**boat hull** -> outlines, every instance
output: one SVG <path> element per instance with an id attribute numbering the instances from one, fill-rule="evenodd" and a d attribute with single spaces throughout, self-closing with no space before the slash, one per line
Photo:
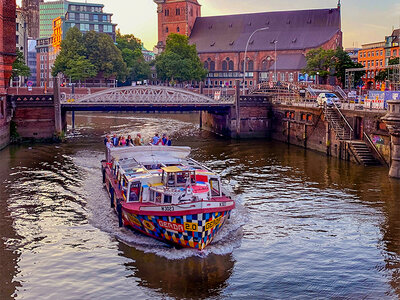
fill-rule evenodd
<path id="1" fill-rule="evenodd" d="M 231 210 L 227 210 L 218 212 L 200 213 L 175 216 L 170 215 L 166 216 L 158 216 L 138 214 L 134 211 L 122 209 L 122 214 L 123 224 L 147 235 L 162 241 L 175 244 L 183 247 L 187 247 L 202 250 L 212 241 L 214 237 L 220 230 L 226 221 L 230 216 Z"/>

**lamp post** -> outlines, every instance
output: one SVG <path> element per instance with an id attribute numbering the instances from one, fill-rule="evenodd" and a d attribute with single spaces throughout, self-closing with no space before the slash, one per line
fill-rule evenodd
<path id="1" fill-rule="evenodd" d="M 245 86 L 246 68 L 246 61 L 248 46 L 250 41 L 254 34 L 260 31 L 268 30 L 270 28 L 268 27 L 264 27 L 262 28 L 256 29 L 250 36 L 246 44 L 244 57 L 243 72 L 243 95 L 245 95 Z"/>
<path id="2" fill-rule="evenodd" d="M 277 42 L 279 41 L 275 40 L 274 43 L 275 58 L 274 69 L 274 78 L 276 82 L 278 81 L 277 78 L 277 70 L 276 72 L 277 68 Z"/>

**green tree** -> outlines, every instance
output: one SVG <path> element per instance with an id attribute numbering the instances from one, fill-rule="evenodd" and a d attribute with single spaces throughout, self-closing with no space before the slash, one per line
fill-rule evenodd
<path id="1" fill-rule="evenodd" d="M 127 69 L 126 65 L 123 60 L 121 52 L 116 46 L 110 36 L 104 33 L 98 33 L 91 31 L 84 35 L 83 43 L 87 51 L 87 56 L 90 62 L 95 66 L 97 73 L 107 78 L 117 77 L 120 80 L 125 80 L 127 73 Z"/>
<path id="2" fill-rule="evenodd" d="M 16 77 L 21 76 L 27 77 L 31 75 L 30 69 L 25 63 L 25 61 L 23 53 L 18 49 L 16 49 L 16 59 L 13 64 L 12 67 L 12 77 Z"/>
<path id="3" fill-rule="evenodd" d="M 320 49 L 315 49 L 311 50 L 306 54 L 306 58 L 307 64 L 303 72 L 314 76 L 318 74 L 321 78 L 323 78 L 325 82 L 327 78 L 331 72 L 332 68 L 334 68 L 336 64 L 335 55 L 335 51 L 330 49 L 326 50 L 322 48 L 318 48 Z"/>
<path id="4" fill-rule="evenodd" d="M 78 56 L 71 60 L 67 63 L 68 70 L 67 68 L 66 72 L 66 76 L 71 78 L 74 81 L 79 81 L 95 77 L 97 74 L 95 66 L 86 58 L 83 56 Z"/>
<path id="5" fill-rule="evenodd" d="M 388 62 L 388 65 L 395 65 L 400 64 L 400 58 L 398 57 L 394 57 L 396 58 L 390 58 Z"/>
<path id="6" fill-rule="evenodd" d="M 172 33 L 167 38 L 165 51 L 161 55 L 157 57 L 155 64 L 158 76 L 162 80 L 176 81 L 180 82 L 193 80 L 200 81 L 205 79 L 208 71 L 203 66 L 198 56 L 195 45 L 189 45 L 187 36 Z"/>
<path id="7" fill-rule="evenodd" d="M 117 43 L 117 47 L 122 51 L 122 57 L 124 61 L 127 66 L 127 77 L 126 84 L 130 85 L 132 81 L 139 81 L 150 78 L 150 66 L 145 60 L 142 51 L 142 45 L 140 40 L 136 38 L 132 34 L 126 35 L 121 35 L 118 30 L 116 39 Z"/>
<path id="8" fill-rule="evenodd" d="M 348 53 L 345 51 L 340 47 L 338 47 L 335 53 L 334 58 L 336 62 L 335 65 L 335 69 L 336 73 L 335 74 L 338 80 L 341 82 L 342 86 L 345 86 L 346 82 L 345 83 L 346 77 L 345 78 L 346 73 L 346 69 L 357 68 L 363 68 L 363 65 L 359 63 L 353 62 Z M 354 73 L 354 81 L 355 83 L 359 82 L 362 77 L 365 73 L 365 71 L 358 71 Z"/>
<path id="9" fill-rule="evenodd" d="M 385 70 L 380 70 L 375 76 L 375 81 L 379 82 L 383 82 L 388 79 L 388 74 L 387 69 L 383 69 Z"/>

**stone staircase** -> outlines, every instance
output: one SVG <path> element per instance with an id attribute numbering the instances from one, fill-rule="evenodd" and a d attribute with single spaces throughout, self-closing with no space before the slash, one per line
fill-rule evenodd
<path id="1" fill-rule="evenodd" d="M 351 128 L 347 125 L 344 119 L 337 113 L 335 108 L 331 107 L 326 107 L 324 112 L 326 120 L 329 122 L 334 131 L 337 138 L 337 139 L 342 140 L 351 140 L 352 132 Z"/>
<path id="2" fill-rule="evenodd" d="M 366 165 L 364 166 L 373 165 L 380 165 L 381 163 L 375 158 L 367 144 L 363 141 L 358 140 L 356 141 L 348 141 L 351 150 L 357 161 L 361 164 Z"/>

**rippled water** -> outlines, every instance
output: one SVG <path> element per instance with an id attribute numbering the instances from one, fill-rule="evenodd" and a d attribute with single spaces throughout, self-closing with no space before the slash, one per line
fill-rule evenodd
<path id="1" fill-rule="evenodd" d="M 398 299 L 400 294 L 400 182 L 387 178 L 387 169 L 380 167 L 363 167 L 327 158 L 323 155 L 275 142 L 258 140 L 242 141 L 229 140 L 198 129 L 197 115 L 157 115 L 89 114 L 77 116 L 77 129 L 69 135 L 66 143 L 58 145 L 36 145 L 12 146 L 0 152 L 0 299 L 218 299 L 333 299 Z M 133 134 L 139 131 L 148 139 L 155 132 L 166 132 L 171 134 L 175 145 L 189 145 L 193 148 L 192 156 L 220 173 L 227 187 L 236 194 L 237 208 L 230 221 L 210 247 L 201 253 L 190 249 L 175 249 L 149 238 L 118 227 L 116 216 L 109 207 L 109 201 L 101 183 L 100 161 L 103 157 L 102 135 L 109 133 Z"/>

